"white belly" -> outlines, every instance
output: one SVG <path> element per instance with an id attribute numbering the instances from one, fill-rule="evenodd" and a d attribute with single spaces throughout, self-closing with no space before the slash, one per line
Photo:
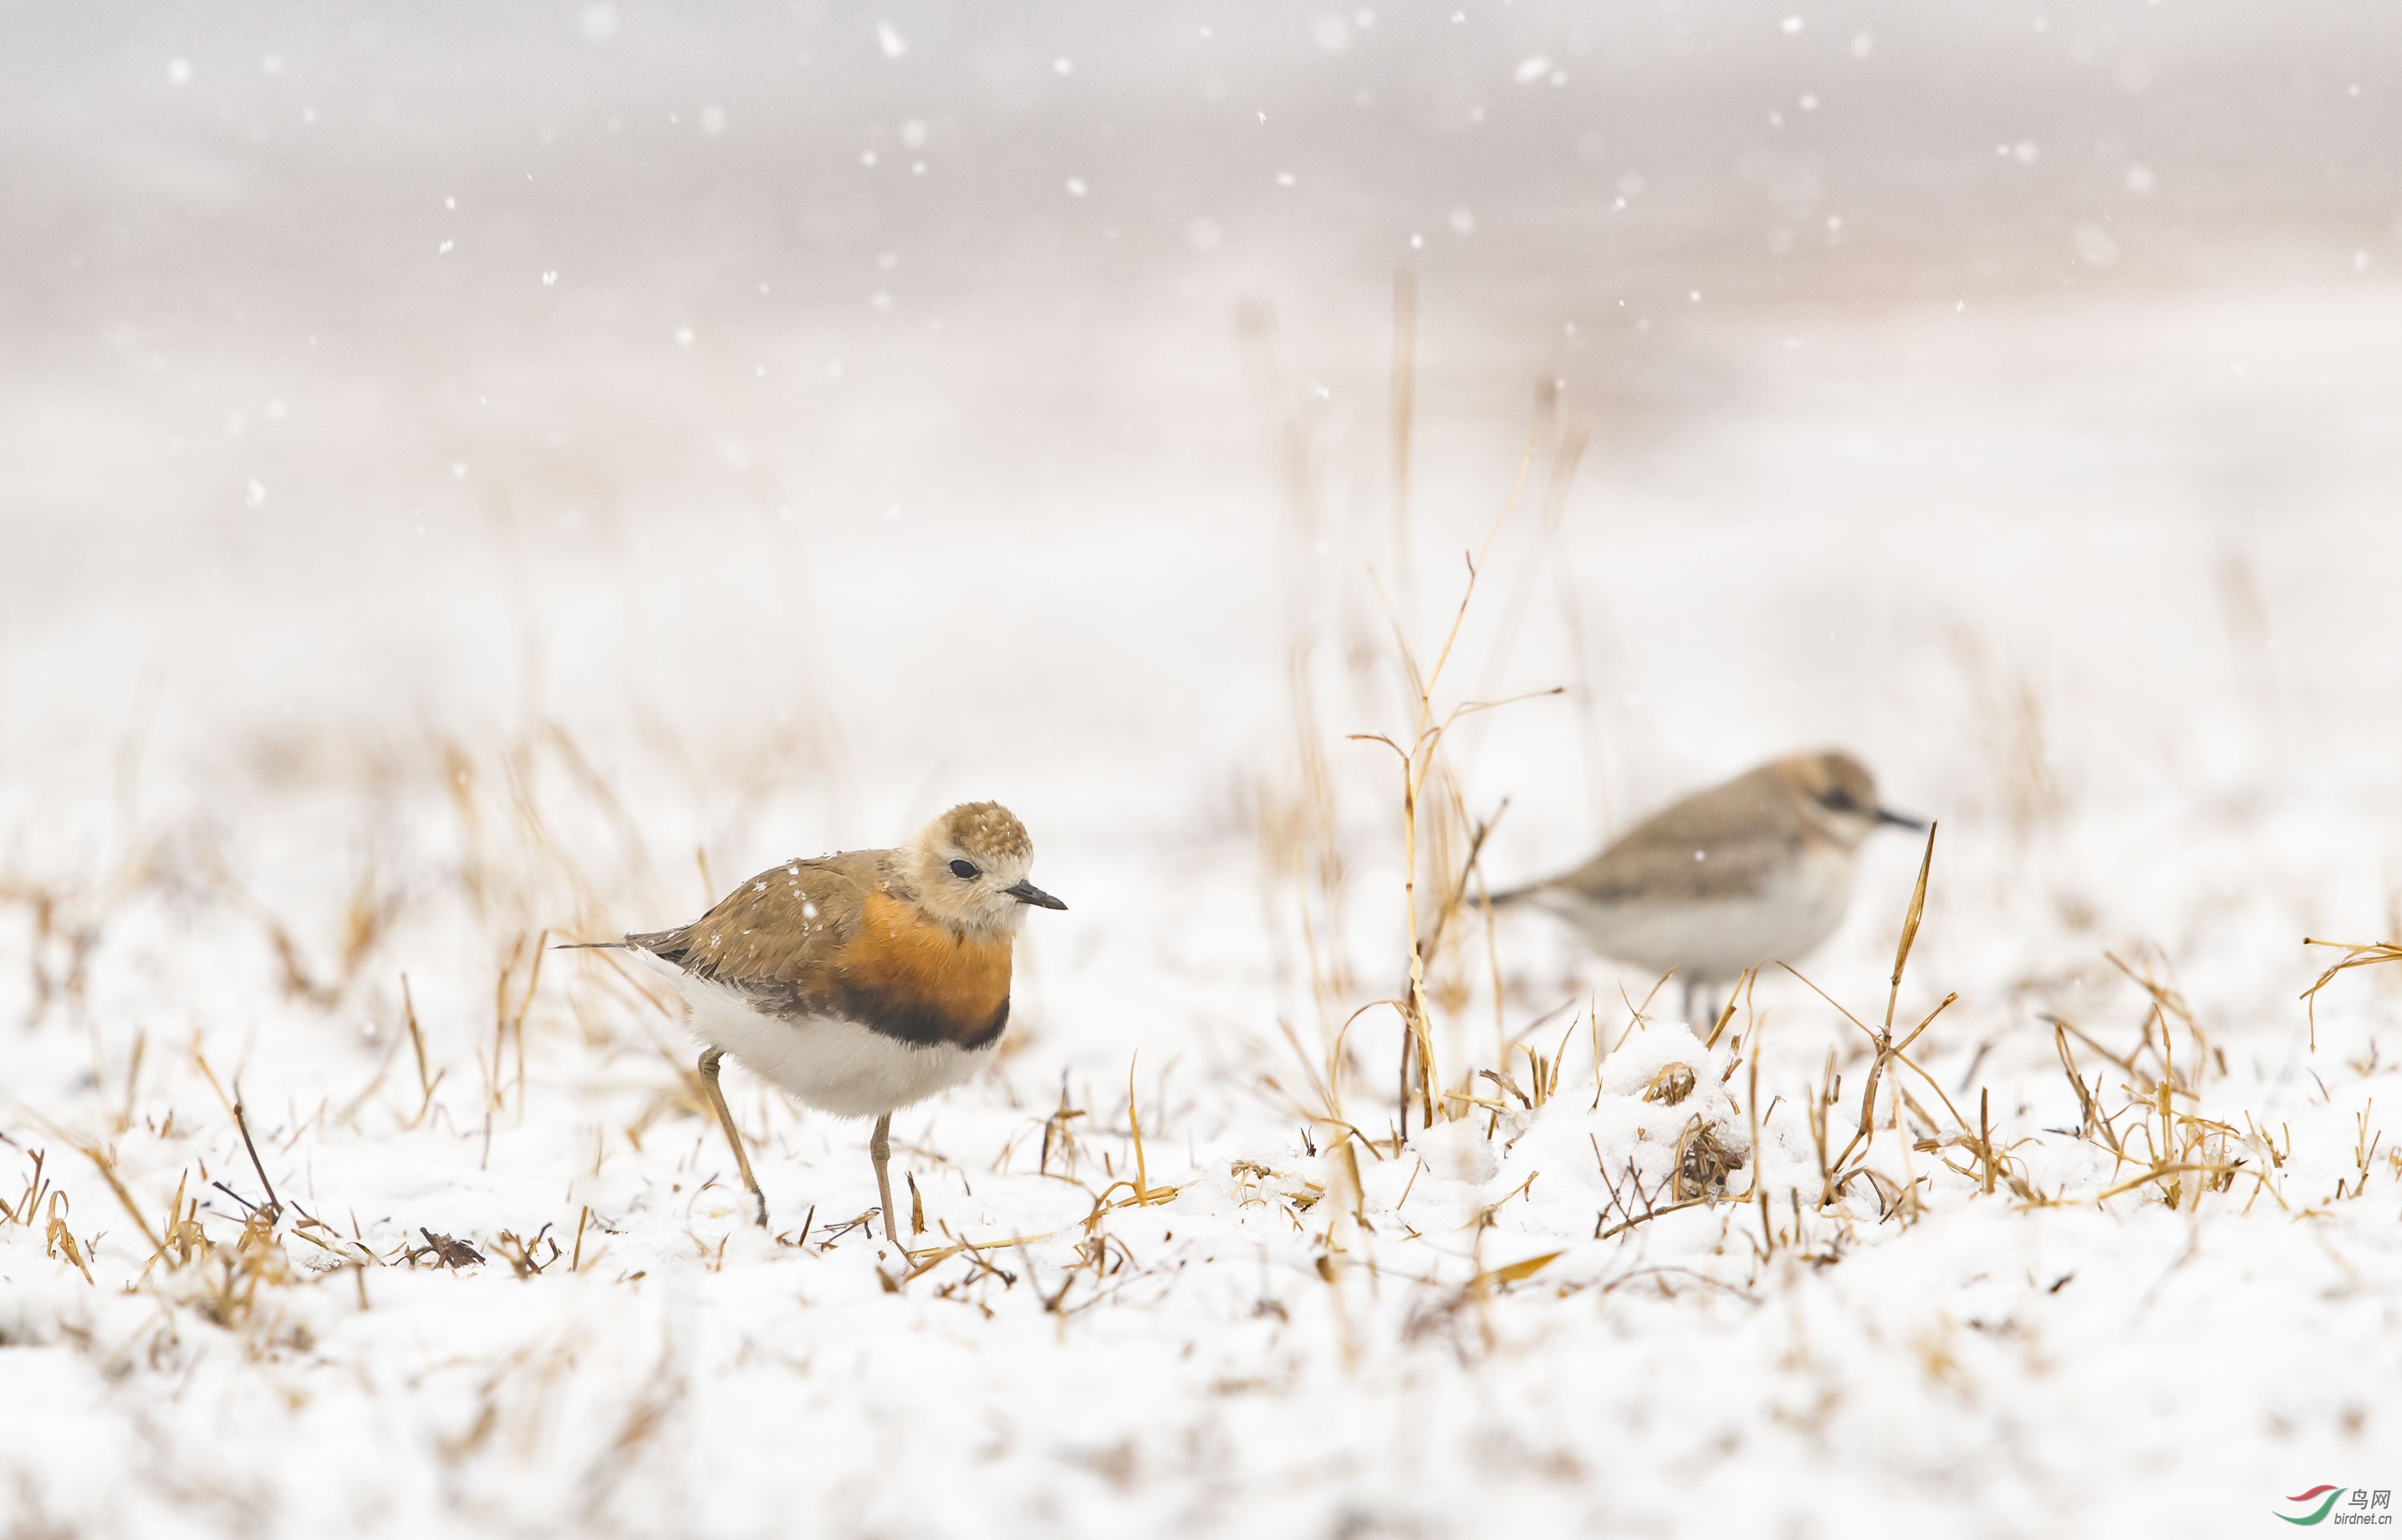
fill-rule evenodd
<path id="1" fill-rule="evenodd" d="M 1677 968 L 1680 977 L 1698 983 L 1726 982 L 1747 968 L 1777 961 L 1796 962 L 1839 927 L 1847 907 L 1853 863 L 1848 852 L 1818 851 L 1806 856 L 1784 876 L 1750 895 L 1702 901 L 1662 899 L 1601 905 L 1557 888 L 1539 892 L 1536 900 L 1574 925 L 1589 946 L 1604 956 L 1661 971 Z"/>
<path id="2" fill-rule="evenodd" d="M 881 1035 L 857 1024 L 835 1018 L 790 1019 L 761 1014 L 739 994 L 653 959 L 670 978 L 688 1006 L 687 1025 L 696 1038 L 732 1055 L 742 1066 L 810 1107 L 843 1117 L 879 1116 L 925 1099 L 965 1081 L 992 1058 L 993 1045 L 971 1052 L 949 1044 L 917 1045 Z"/>

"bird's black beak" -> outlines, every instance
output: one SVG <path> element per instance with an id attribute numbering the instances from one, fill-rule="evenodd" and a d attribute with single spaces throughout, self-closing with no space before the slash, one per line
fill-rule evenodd
<path id="1" fill-rule="evenodd" d="M 1023 880 L 1003 891 L 1022 903 L 1064 912 L 1068 907 L 1062 901 L 1033 886 L 1029 881 Z"/>
<path id="2" fill-rule="evenodd" d="M 1925 831 L 1928 826 L 1926 820 L 1911 818 L 1881 806 L 1877 810 L 1877 821 L 1882 824 L 1888 824 L 1913 831 Z"/>

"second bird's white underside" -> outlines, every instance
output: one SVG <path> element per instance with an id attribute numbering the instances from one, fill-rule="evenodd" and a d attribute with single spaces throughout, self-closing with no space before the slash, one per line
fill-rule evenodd
<path id="1" fill-rule="evenodd" d="M 688 1006 L 687 1024 L 696 1038 L 732 1055 L 745 1068 L 810 1107 L 842 1117 L 877 1117 L 932 1096 L 967 1080 L 992 1057 L 993 1047 L 970 1052 L 950 1044 L 916 1045 L 879 1034 L 857 1024 L 836 1018 L 788 1018 L 763 1014 L 738 992 L 652 958 L 666 972 Z"/>
<path id="2" fill-rule="evenodd" d="M 1704 900 L 1668 896 L 1602 904 L 1563 887 L 1545 887 L 1531 895 L 1535 901 L 1571 923 L 1593 950 L 1607 957 L 1662 971 L 1676 968 L 1680 977 L 1699 983 L 1731 981 L 1747 968 L 1776 961 L 1797 961 L 1839 927 L 1847 907 L 1854 862 L 1850 853 L 1822 848 L 1806 853 L 1782 874 L 1748 895 Z"/>

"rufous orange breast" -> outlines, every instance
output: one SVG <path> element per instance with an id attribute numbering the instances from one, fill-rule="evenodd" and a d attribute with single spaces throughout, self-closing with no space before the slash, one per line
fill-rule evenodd
<path id="1" fill-rule="evenodd" d="M 946 1043 L 973 1051 L 997 1040 L 1008 1020 L 1013 949 L 1007 937 L 976 938 L 925 917 L 923 912 L 878 889 L 866 895 L 857 933 L 827 962 L 830 987 L 822 996 L 835 1012 L 885 1036 L 918 1044 Z"/>

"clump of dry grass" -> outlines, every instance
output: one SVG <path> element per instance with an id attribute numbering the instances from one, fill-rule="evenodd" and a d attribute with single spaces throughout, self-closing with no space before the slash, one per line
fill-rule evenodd
<path id="1" fill-rule="evenodd" d="M 1720 1137 L 1716 1127 L 1695 1113 L 1687 1121 L 1677 1142 L 1672 1171 L 1672 1196 L 1679 1202 L 1723 1192 L 1729 1176 L 1746 1163 L 1746 1154 L 1729 1148 Z"/>
<path id="2" fill-rule="evenodd" d="M 49 1180 L 44 1172 L 48 1151 L 37 1148 L 26 1152 L 32 1167 L 24 1189 L 14 1202 L 0 1198 L 0 1224 L 12 1223 L 30 1228 L 50 1188 Z"/>
<path id="3" fill-rule="evenodd" d="M 1955 1126 L 1966 1127 L 1938 1082 L 1907 1052 L 1959 997 L 1949 993 L 1912 1030 L 1897 1039 L 1894 1022 L 1900 987 L 1923 917 L 1938 830 L 1930 825 L 1925 854 L 1901 928 L 1882 1028 L 1871 1029 L 1800 972 L 1785 965 L 1786 970 L 1825 999 L 1868 1038 L 1873 1057 L 1861 1093 L 1857 1127 L 1839 1153 L 1829 1157 L 1829 1122 L 1841 1087 L 1829 1052 L 1825 1084 L 1806 1104 L 1822 1178 L 1817 1206 L 1824 1208 L 1835 1203 L 1854 1180 L 1865 1181 L 1877 1191 L 1882 1211 L 1915 1216 L 1918 1199 L 1915 1180 L 1898 1183 L 1866 1161 L 1879 1125 L 1878 1091 L 1886 1091 L 1883 1127 L 1900 1133 L 1905 1105 L 1931 1130 L 1934 1124 L 1899 1079 L 1901 1069 L 1910 1070 L 1953 1112 Z M 1912 1143 L 1905 1139 L 1900 1146 L 1905 1171 Z"/>
<path id="4" fill-rule="evenodd" d="M 2056 1052 L 2079 1106 L 2078 1136 L 2108 1151 L 2119 1170 L 2135 1172 L 2080 1201 L 2099 1203 L 2148 1187 L 2169 1206 L 2192 1209 L 2204 1192 L 2228 1190 L 2245 1176 L 2282 1206 L 2285 1202 L 2267 1174 L 2249 1160 L 2266 1155 L 2271 1168 L 2283 1166 L 2283 1155 L 2255 1129 L 2247 1135 L 2228 1123 L 2176 1106 L 2176 1098 L 2195 1099 L 2203 1066 L 2226 1066 L 2179 992 L 2147 968 L 2139 971 L 2113 955 L 2108 959 L 2146 994 L 2147 1007 L 2137 1048 L 2115 1053 L 2069 1023 L 2053 1017 Z M 1923 912 L 1936 834 L 1930 828 L 1927 849 L 1901 933 L 1883 1029 L 1872 1030 L 1843 1012 L 1870 1038 L 1872 1052 L 1857 1127 L 1840 1151 L 1829 1155 L 1829 1125 L 1843 1088 L 1830 1051 L 1822 1079 L 1803 1102 L 1821 1170 L 1820 1209 L 1834 1207 L 1856 1180 L 1875 1189 L 1882 1217 L 1913 1217 L 1919 1209 L 1918 1180 L 1909 1173 L 1910 1153 L 1936 1154 L 1947 1169 L 1974 1182 L 1982 1196 L 2006 1191 L 2028 1206 L 2048 1206 L 2066 1201 L 2036 1189 L 2015 1151 L 2022 1143 L 2003 1142 L 1995 1127 L 1989 1092 L 1981 1088 L 1972 1123 L 1909 1050 L 1958 996 L 1949 995 L 1910 1033 L 1896 1037 L 1894 1006 Z M 2087 1082 L 2070 1038 L 2102 1054 L 2126 1076 L 2127 1101 L 2114 1112 L 2105 1110 L 2103 1078 Z M 1899 1141 L 1900 1178 L 1868 1162 L 1878 1132 L 1904 1130 L 1906 1112 L 1917 1134 Z M 1906 1069 L 1939 1101 L 1949 1119 L 1948 1129 L 1920 1104 L 1899 1079 Z M 2190 1046 L 2181 1064 L 2171 1024 L 2183 1024 Z M 1876 1100 L 1880 1088 L 1886 1093 L 1881 1116 Z"/>
<path id="5" fill-rule="evenodd" d="M 1305 972 L 1318 1018 L 1318 1044 L 1305 1052 L 1291 1022 L 1278 1023 L 1303 1068 L 1295 1092 L 1268 1084 L 1314 1123 L 1358 1132 L 1344 1105 L 1346 1080 L 1357 1073 L 1350 1034 L 1361 1016 L 1381 1005 L 1395 1008 L 1404 1034 L 1401 1100 L 1416 1102 L 1422 1125 L 1475 1107 L 1476 1066 L 1444 1066 L 1433 1017 L 1462 1012 L 1474 993 L 1461 948 L 1481 846 L 1494 820 L 1470 818 L 1444 741 L 1456 723 L 1499 702 L 1472 701 L 1438 712 L 1434 702 L 1495 541 L 1525 483 L 1539 444 L 1531 443 L 1503 507 L 1479 550 L 1468 557 L 1468 584 L 1430 667 L 1411 646 L 1401 617 L 1414 607 L 1417 584 L 1411 538 L 1411 444 L 1415 422 L 1415 284 L 1407 271 L 1395 278 L 1390 434 L 1391 507 L 1389 588 L 1377 584 L 1392 648 L 1359 619 L 1351 590 L 1325 591 L 1323 557 L 1334 533 L 1325 514 L 1318 441 L 1326 419 L 1322 393 L 1297 389 L 1276 355 L 1274 320 L 1263 308 L 1248 308 L 1236 318 L 1252 382 L 1280 469 L 1295 539 L 1291 680 L 1299 762 L 1291 787 L 1262 781 L 1249 800 L 1268 877 L 1273 936 L 1297 930 L 1299 966 L 1280 972 Z M 1350 624 L 1336 650 L 1362 703 L 1386 694 L 1385 662 L 1398 663 L 1408 725 L 1387 734 L 1350 735 L 1387 743 L 1401 761 L 1407 953 L 1405 978 L 1393 997 L 1360 1004 L 1345 933 L 1348 861 L 1320 709 L 1317 665 L 1330 624 Z M 1583 444 L 1579 435 L 1555 462 L 1548 528 Z M 1498 968 L 1494 969 L 1496 1050 L 1491 1070 L 1508 1071 L 1511 1049 L 1502 1038 Z M 1404 1142 L 1409 1112 L 1402 1107 L 1384 1146 Z"/>
<path id="6" fill-rule="evenodd" d="M 272 1197 L 265 1206 L 251 1205 L 219 1183 L 215 1184 L 245 1210 L 231 1239 L 211 1238 L 200 1216 L 200 1200 L 187 1194 L 189 1173 L 180 1178 L 159 1225 L 155 1225 L 120 1174 L 115 1153 L 102 1145 L 81 1145 L 78 1151 L 92 1164 L 151 1249 L 139 1275 L 140 1285 L 170 1301 L 191 1309 L 209 1323 L 242 1338 L 255 1354 L 280 1348 L 306 1349 L 309 1335 L 278 1312 L 262 1311 L 263 1294 L 290 1288 L 300 1277 L 278 1231 L 284 1210 Z M 363 1245 L 342 1240 L 312 1217 L 304 1216 L 293 1231 L 353 1270 L 373 1264 L 373 1255 Z M 91 1277 L 82 1260 L 70 1253 L 68 1259 Z"/>
<path id="7" fill-rule="evenodd" d="M 287 1250 L 275 1239 L 274 1222 L 265 1210 L 248 1214 L 231 1243 L 214 1243 L 197 1253 L 200 1267 L 198 1287 L 181 1296 L 214 1325 L 238 1332 L 256 1321 L 261 1287 L 290 1287 L 296 1276 Z"/>
<path id="8" fill-rule="evenodd" d="M 563 1253 L 562 1248 L 547 1235 L 551 1226 L 545 1223 L 531 1238 L 525 1238 L 509 1230 L 501 1230 L 493 1238 L 493 1248 L 520 1280 L 540 1275 L 545 1268 L 559 1259 Z M 474 1250 L 461 1242 L 446 1239 L 449 1248 L 454 1252 L 459 1249 Z M 445 1247 L 436 1243 L 434 1249 L 441 1252 Z M 541 1253 L 545 1245 L 548 1247 L 546 1257 Z"/>
<path id="9" fill-rule="evenodd" d="M 1466 557 L 1467 574 L 1460 599 L 1431 665 L 1424 667 L 1394 616 L 1394 639 L 1411 693 L 1412 724 L 1405 739 L 1385 732 L 1352 734 L 1353 740 L 1383 744 L 1399 761 L 1404 923 L 1407 945 L 1406 981 L 1402 997 L 1392 1002 L 1403 1019 L 1401 1134 L 1406 1134 L 1408 1100 L 1415 1093 L 1424 1127 L 1453 1117 L 1455 1105 L 1474 1105 L 1473 1070 L 1464 1071 L 1455 1092 L 1440 1072 L 1428 983 L 1429 968 L 1463 911 L 1489 822 L 1470 826 L 1460 791 L 1443 756 L 1446 735 L 1464 718 L 1522 700 L 1562 693 L 1556 688 L 1498 701 L 1465 701 L 1439 709 L 1435 698 L 1474 598 L 1479 572 L 1524 483 L 1528 461 L 1522 461 L 1517 479 L 1479 551 Z M 1430 914 L 1419 896 L 1422 872 L 1429 869 L 1438 884 Z M 1465 856 L 1446 860 L 1467 829 Z M 1498 963 L 1494 982 L 1497 1014 L 1501 1007 Z"/>
<path id="10" fill-rule="evenodd" d="M 411 1267 L 429 1262 L 434 1266 L 454 1270 L 483 1264 L 488 1258 L 469 1242 L 420 1227 L 419 1233 L 426 1243 L 422 1247 L 404 1244 L 401 1258 Z"/>
<path id="11" fill-rule="evenodd" d="M 69 1194 L 56 1187 L 45 1170 L 47 1150 L 35 1149 L 28 1152 L 32 1169 L 25 1187 L 15 1202 L 0 1201 L 0 1223 L 14 1223 L 30 1230 L 39 1223 L 44 1236 L 45 1256 L 72 1264 L 89 1284 L 93 1281 L 87 1258 L 92 1244 L 90 1240 L 78 1241 L 70 1225 L 73 1203 Z"/>
<path id="12" fill-rule="evenodd" d="M 32 932 L 26 951 L 31 997 L 21 1026 L 26 1031 L 38 1026 L 56 1003 L 79 1008 L 88 988 L 90 958 L 104 930 L 100 920 L 73 902 L 55 886 L 19 878 L 0 882 L 0 903 L 21 904 L 28 911 Z"/>
<path id="13" fill-rule="evenodd" d="M 1681 1063 L 1671 1063 L 1658 1070 L 1642 1093 L 1642 1100 L 1674 1107 L 1682 1103 L 1692 1092 L 1698 1082 L 1698 1076 L 1691 1066 Z"/>
<path id="14" fill-rule="evenodd" d="M 2245 1113 L 2246 1131 L 2178 1107 L 2177 1100 L 2198 1101 L 2202 1065 L 2216 1061 L 2224 1073 L 2224 1059 L 2201 1032 L 2180 995 L 2146 973 L 2140 975 L 2112 956 L 2111 960 L 2147 993 L 2148 1003 L 2138 1043 L 2129 1052 L 2116 1052 L 2070 1022 L 2053 1016 L 2056 1054 L 2078 1101 L 2080 1137 L 2113 1155 L 2114 1176 L 2134 1166 L 2139 1174 L 2115 1181 L 2092 1200 L 2098 1202 L 2158 1183 L 2158 1197 L 2169 1206 L 2194 1209 L 2205 1192 L 2229 1190 L 2244 1176 L 2255 1182 L 2246 1208 L 2264 1191 L 2285 1207 L 2272 1175 L 2284 1166 L 2285 1156 Z M 2115 1111 L 2104 1110 L 2105 1075 L 2086 1081 L 2071 1038 L 2120 1071 L 2125 1102 Z M 2194 1052 L 2187 1056 L 2192 1067 L 2181 1066 L 2169 1028 L 2172 1019 L 2186 1022 Z M 2028 1191 L 2022 1183 L 2014 1187 L 2030 1202 L 2052 1202 Z"/>
<path id="15" fill-rule="evenodd" d="M 2308 1005 L 2311 1031 L 2310 1047 L 2315 1052 L 2315 1003 L 2317 996 L 2343 972 L 2355 969 L 2402 961 L 2402 940 L 2363 943 L 2342 942 L 2306 938 L 2303 945 L 2341 948 L 2343 956 L 2327 967 L 2299 997 Z"/>

